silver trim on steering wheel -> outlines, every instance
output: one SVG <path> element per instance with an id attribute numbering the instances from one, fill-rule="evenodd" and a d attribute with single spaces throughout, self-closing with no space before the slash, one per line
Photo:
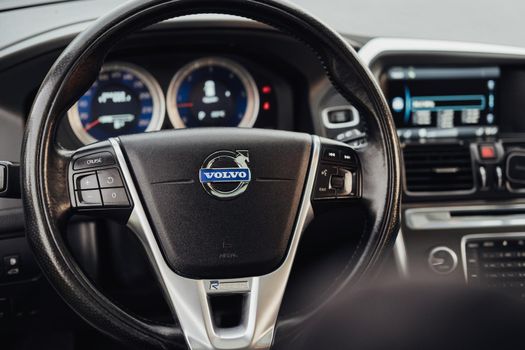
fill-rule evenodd
<path id="1" fill-rule="evenodd" d="M 307 180 L 289 249 L 284 261 L 278 269 L 266 275 L 224 280 L 198 280 L 182 277 L 170 269 L 165 260 L 153 232 L 125 159 L 118 140 L 113 138 L 110 141 L 115 153 L 127 187 L 134 203 L 134 207 L 127 225 L 139 238 L 144 246 L 162 284 L 169 303 L 181 326 L 190 349 L 269 349 L 273 341 L 276 322 L 281 303 L 301 236 L 306 226 L 314 216 L 311 200 L 320 151 L 320 138 L 312 135 L 312 153 Z M 246 302 L 243 310 L 242 325 L 232 328 L 217 328 L 213 323 L 211 310 L 208 301 L 208 294 L 242 292 L 246 294 Z M 220 290 L 221 284 L 224 289 Z"/>

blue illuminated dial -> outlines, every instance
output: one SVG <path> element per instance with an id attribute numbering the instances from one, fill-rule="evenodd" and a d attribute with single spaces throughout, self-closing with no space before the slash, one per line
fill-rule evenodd
<path id="1" fill-rule="evenodd" d="M 256 85 L 252 77 L 243 67 L 228 59 L 211 57 L 199 59 L 184 66 L 173 78 L 168 91 L 168 114 L 175 128 L 209 126 L 241 126 L 252 127 L 257 116 L 259 105 L 259 98 Z"/>
<path id="2" fill-rule="evenodd" d="M 131 134 L 157 130 L 161 128 L 165 111 L 165 106 L 161 90 L 158 84 L 148 72 L 136 66 L 122 63 L 123 64 L 109 64 L 104 66 L 97 79 L 90 88 L 78 101 L 69 112 L 69 119 L 74 132 L 80 140 L 86 144 L 126 134 Z"/>

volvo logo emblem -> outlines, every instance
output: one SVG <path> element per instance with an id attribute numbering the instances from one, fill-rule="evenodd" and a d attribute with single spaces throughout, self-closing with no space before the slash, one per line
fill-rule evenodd
<path id="1" fill-rule="evenodd" d="M 218 198 L 225 199 L 233 198 L 243 193 L 246 189 L 251 179 L 251 172 L 248 166 L 249 160 L 249 155 L 248 151 L 225 151 L 216 152 L 210 155 L 204 162 L 199 172 L 199 178 L 204 188 L 209 194 Z"/>

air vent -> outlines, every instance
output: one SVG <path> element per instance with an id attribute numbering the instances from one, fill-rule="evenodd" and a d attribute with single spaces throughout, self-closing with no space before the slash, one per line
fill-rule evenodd
<path id="1" fill-rule="evenodd" d="M 474 187 L 474 182 L 472 164 L 470 150 L 468 145 L 448 144 L 435 144 L 431 145 L 406 145 L 403 150 L 407 191 L 411 193 L 432 193 L 464 191 L 472 190 Z"/>

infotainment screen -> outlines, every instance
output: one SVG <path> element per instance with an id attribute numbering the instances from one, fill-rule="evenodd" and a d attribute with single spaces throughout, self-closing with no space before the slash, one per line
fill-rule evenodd
<path id="1" fill-rule="evenodd" d="M 444 68 L 422 67 L 392 67 L 387 72 L 387 95 L 400 138 L 405 139 L 439 138 L 444 137 L 451 138 L 495 135 L 498 131 L 497 123 L 498 87 L 500 72 L 499 67 L 484 67 Z"/>

